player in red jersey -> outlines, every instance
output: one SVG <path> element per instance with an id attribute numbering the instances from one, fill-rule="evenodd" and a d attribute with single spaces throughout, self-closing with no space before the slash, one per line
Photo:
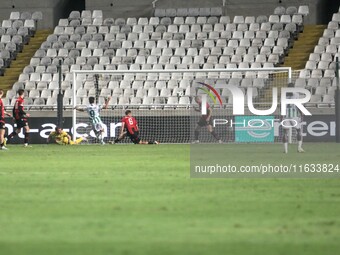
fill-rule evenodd
<path id="1" fill-rule="evenodd" d="M 1 88 L 0 90 L 0 150 L 7 150 L 7 148 L 6 148 L 4 143 L 5 125 L 5 115 L 9 116 L 9 117 L 13 116 L 11 114 L 6 112 L 4 106 L 4 104 L 2 100 L 2 95 L 3 97 L 4 92 Z"/>
<path id="2" fill-rule="evenodd" d="M 128 136 L 134 144 L 158 144 L 158 142 L 156 141 L 144 141 L 140 139 L 139 134 L 139 129 L 138 124 L 136 120 L 132 115 L 131 110 L 126 110 L 125 115 L 122 119 L 122 124 L 119 137 L 113 142 L 116 143 L 120 141 L 126 137 L 124 136 Z"/>
<path id="3" fill-rule="evenodd" d="M 12 138 L 20 133 L 22 128 L 26 129 L 25 130 L 24 145 L 26 147 L 28 146 L 29 136 L 30 131 L 27 119 L 30 115 L 24 111 L 24 90 L 19 88 L 18 92 L 17 92 L 19 96 L 15 103 L 13 110 L 13 117 L 15 122 L 17 126 L 15 130 L 9 135 L 5 138 L 5 141 L 9 141 Z"/>
<path id="4" fill-rule="evenodd" d="M 207 103 L 206 105 L 207 113 L 206 115 L 202 115 L 196 126 L 194 133 L 195 143 L 198 143 L 199 141 L 199 136 L 201 127 L 207 127 L 208 132 L 220 143 L 222 143 L 222 141 L 216 133 L 213 128 L 212 110 L 209 104 Z M 196 99 L 195 100 L 198 105 L 198 108 L 194 110 L 198 111 L 201 111 L 202 106 L 202 102 L 200 97 L 198 96 L 194 98 Z"/>

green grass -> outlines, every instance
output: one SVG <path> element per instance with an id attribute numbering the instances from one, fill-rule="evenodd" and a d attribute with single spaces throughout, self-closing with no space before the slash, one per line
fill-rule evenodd
<path id="1" fill-rule="evenodd" d="M 261 255 L 290 254 L 312 254 L 333 255 L 340 253 L 340 179 L 200 179 L 190 178 L 189 145 L 136 146 L 132 145 L 84 146 L 53 146 L 37 145 L 32 148 L 8 145 L 9 151 L 0 151 L 0 254 L 64 255 L 133 254 L 161 255 L 168 254 L 257 254 Z M 266 157 L 272 162 L 313 162 L 317 159 L 340 163 L 340 152 L 338 144 L 305 144 L 306 154 L 290 153 L 284 156 L 280 145 L 252 145 L 234 144 L 226 146 L 228 158 L 248 164 L 254 164 Z"/>

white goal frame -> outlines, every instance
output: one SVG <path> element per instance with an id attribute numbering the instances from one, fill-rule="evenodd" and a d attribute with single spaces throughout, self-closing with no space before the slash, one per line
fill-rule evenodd
<path id="1" fill-rule="evenodd" d="M 72 128 L 76 127 L 76 122 L 77 112 L 76 108 L 77 104 L 76 96 L 77 88 L 76 84 L 77 80 L 76 81 L 77 74 L 109 74 L 113 75 L 136 74 L 147 74 L 152 73 L 156 74 L 165 73 L 223 73 L 230 72 L 228 73 L 237 72 L 281 72 L 288 72 L 288 81 L 291 81 L 292 77 L 292 67 L 272 67 L 270 68 L 246 68 L 212 69 L 168 69 L 164 70 L 164 69 L 159 70 L 154 69 L 150 70 L 74 70 L 71 72 L 73 75 L 73 80 L 72 89 L 73 93 L 72 112 Z M 74 141 L 76 138 L 76 132 L 73 132 L 72 137 Z M 155 105 L 149 106 L 151 107 Z"/>

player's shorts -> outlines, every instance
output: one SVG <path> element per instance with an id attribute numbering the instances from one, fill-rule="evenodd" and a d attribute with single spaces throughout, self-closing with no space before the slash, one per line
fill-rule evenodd
<path id="1" fill-rule="evenodd" d="M 127 132 L 127 135 L 131 140 L 134 144 L 139 144 L 139 143 L 141 139 L 139 137 L 139 133 L 140 132 L 136 131 L 132 134 L 129 132 Z"/>
<path id="2" fill-rule="evenodd" d="M 94 131 L 98 132 L 104 130 L 104 124 L 101 122 L 97 122 L 99 123 L 92 123 L 92 127 Z"/>
<path id="3" fill-rule="evenodd" d="M 68 138 L 69 137 L 64 137 L 62 143 L 62 144 L 66 145 L 70 143 L 70 142 Z"/>
<path id="4" fill-rule="evenodd" d="M 198 122 L 198 124 L 197 122 L 198 126 L 202 127 L 210 125 L 212 126 L 213 124 L 213 120 L 211 117 L 208 122 L 207 120 L 206 122 L 206 118 L 202 116 Z"/>
<path id="5" fill-rule="evenodd" d="M 0 122 L 0 129 L 5 129 L 5 122 Z"/>
<path id="6" fill-rule="evenodd" d="M 295 128 L 296 129 L 301 129 L 301 122 L 302 122 L 300 117 L 295 117 L 291 118 L 285 118 L 283 121 L 283 126 L 282 124 L 283 129 Z"/>
<path id="7" fill-rule="evenodd" d="M 16 125 L 18 129 L 28 126 L 28 123 L 26 119 L 18 119 L 20 120 L 16 120 Z"/>

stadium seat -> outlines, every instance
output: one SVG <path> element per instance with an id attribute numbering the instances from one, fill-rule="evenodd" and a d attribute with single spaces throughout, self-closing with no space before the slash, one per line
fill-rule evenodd
<path id="1" fill-rule="evenodd" d="M 306 5 L 301 5 L 303 6 L 299 6 L 298 10 L 298 14 L 300 14 L 306 16 L 309 14 L 309 7 Z"/>
<path id="2" fill-rule="evenodd" d="M 297 7 L 293 6 L 288 6 L 286 9 L 286 14 L 291 15 L 291 16 L 298 13 Z"/>
<path id="3" fill-rule="evenodd" d="M 248 24 L 248 26 L 251 24 L 255 23 L 256 19 L 255 20 L 255 16 L 246 16 L 244 22 L 244 23 Z"/>
<path id="4" fill-rule="evenodd" d="M 316 106 L 321 103 L 322 103 L 322 96 L 320 95 L 312 95 L 310 100 L 308 104 L 306 105 L 311 106 Z"/>
<path id="5" fill-rule="evenodd" d="M 154 99 L 153 97 L 144 96 L 142 100 L 142 104 L 145 105 L 152 105 L 154 102 L 153 103 Z"/>
<path id="6" fill-rule="evenodd" d="M 130 104 L 130 100 L 129 97 L 124 96 L 120 96 L 118 99 L 118 104 L 121 105 L 126 105 Z"/>
<path id="7" fill-rule="evenodd" d="M 282 15 L 286 13 L 286 11 L 285 7 L 281 6 L 279 6 L 274 9 L 274 14 L 277 15 Z"/>
<path id="8" fill-rule="evenodd" d="M 33 99 L 40 98 L 40 91 L 35 89 L 31 89 L 29 92 L 29 97 Z"/>
<path id="9" fill-rule="evenodd" d="M 268 22 L 268 17 L 264 15 L 259 15 L 256 19 L 256 23 L 261 23 L 259 24 L 264 23 Z"/>

